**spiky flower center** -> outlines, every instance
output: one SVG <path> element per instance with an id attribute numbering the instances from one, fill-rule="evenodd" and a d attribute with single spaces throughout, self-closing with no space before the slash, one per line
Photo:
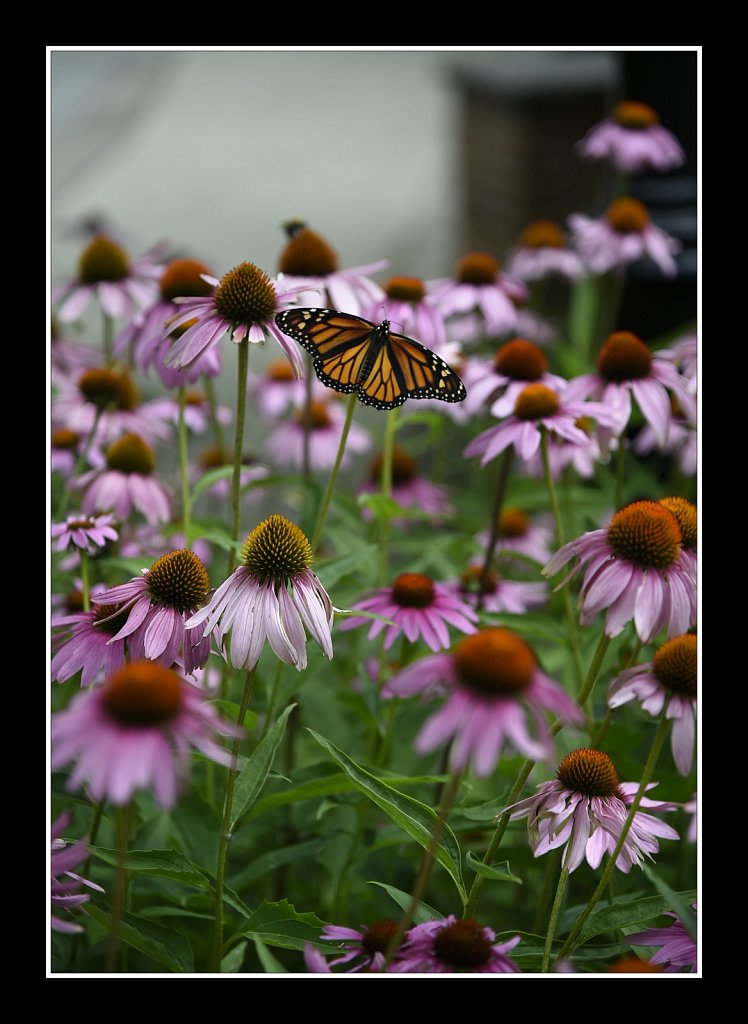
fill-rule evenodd
<path id="1" fill-rule="evenodd" d="M 659 503 L 668 509 L 675 517 L 681 530 L 683 549 L 695 551 L 697 547 L 698 521 L 696 506 L 686 499 L 678 496 L 662 498 Z"/>
<path id="2" fill-rule="evenodd" d="M 515 380 L 537 381 L 548 369 L 547 359 L 541 349 L 534 343 L 525 339 L 515 338 L 502 345 L 495 354 L 495 368 L 498 373 Z"/>
<path id="3" fill-rule="evenodd" d="M 394 276 L 388 283 L 384 285 L 384 290 L 389 299 L 398 300 L 414 303 L 422 301 L 425 295 L 425 289 L 424 282 L 419 278 L 407 276 Z"/>
<path id="4" fill-rule="evenodd" d="M 697 636 L 689 633 L 672 638 L 660 647 L 653 658 L 653 674 L 665 689 L 676 695 L 691 699 L 697 698 Z"/>
<path id="5" fill-rule="evenodd" d="M 205 395 L 197 389 L 190 389 L 185 392 L 185 403 L 189 406 L 197 406 L 202 405 L 205 401 Z"/>
<path id="6" fill-rule="evenodd" d="M 52 432 L 51 442 L 53 447 L 59 449 L 73 449 L 77 446 L 78 440 L 78 433 L 72 429 L 66 428 L 59 428 Z"/>
<path id="7" fill-rule="evenodd" d="M 650 215 L 645 205 L 635 198 L 623 197 L 614 201 L 607 209 L 605 215 L 608 221 L 615 231 L 621 234 L 642 232 L 650 222 Z"/>
<path id="8" fill-rule="evenodd" d="M 312 549 L 306 536 L 300 528 L 281 515 L 274 514 L 257 525 L 247 536 L 243 544 L 241 556 L 243 563 L 260 583 L 270 580 L 281 581 L 292 579 L 311 567 L 312 561 Z"/>
<path id="9" fill-rule="evenodd" d="M 93 284 L 104 281 L 116 282 L 125 279 L 129 272 L 129 263 L 127 255 L 121 247 L 105 235 L 96 235 L 89 243 L 80 256 L 79 265 L 79 275 L 82 281 L 88 284 Z"/>
<path id="10" fill-rule="evenodd" d="M 456 267 L 455 276 L 458 282 L 478 285 L 493 284 L 500 270 L 500 263 L 489 253 L 478 251 L 474 251 L 466 254 L 460 259 Z"/>
<path id="11" fill-rule="evenodd" d="M 220 449 L 218 445 L 212 445 L 202 450 L 199 457 L 200 465 L 206 470 L 219 468 L 229 463 L 224 452 Z"/>
<path id="12" fill-rule="evenodd" d="M 498 575 L 491 569 L 484 573 L 483 567 L 478 565 L 469 567 L 460 574 L 460 591 L 465 594 L 474 595 L 485 595 L 494 593 L 498 585 Z"/>
<path id="13" fill-rule="evenodd" d="M 641 568 L 666 569 L 677 560 L 681 547 L 681 531 L 677 520 L 673 514 L 660 503 L 651 501 L 637 501 L 616 512 L 607 528 L 607 538 L 616 556 L 633 563 Z"/>
<path id="14" fill-rule="evenodd" d="M 214 299 L 218 314 L 233 325 L 240 324 L 265 324 L 277 310 L 277 297 L 270 279 L 266 273 L 250 262 L 245 262 L 234 268 L 224 275 L 216 289 Z"/>
<path id="15" fill-rule="evenodd" d="M 659 122 L 660 118 L 656 111 L 650 105 L 637 101 L 620 101 L 613 109 L 611 117 L 617 124 L 629 129 L 643 129 Z"/>
<path id="16" fill-rule="evenodd" d="M 525 536 L 528 532 L 530 525 L 530 520 L 526 513 L 521 509 L 514 507 L 505 507 L 501 512 L 499 519 L 499 537 L 506 538 L 516 538 Z"/>
<path id="17" fill-rule="evenodd" d="M 603 797 L 620 796 L 618 775 L 615 767 L 609 756 L 598 750 L 587 748 L 580 748 L 567 755 L 559 765 L 556 774 L 558 779 L 568 789 L 589 797 Z"/>
<path id="18" fill-rule="evenodd" d="M 311 401 L 309 408 L 309 422 L 312 430 L 318 430 L 326 428 L 330 426 L 332 422 L 329 412 L 329 403 L 322 401 Z M 304 426 L 307 414 L 305 409 L 298 409 L 294 415 L 294 422 L 298 425 Z"/>
<path id="19" fill-rule="evenodd" d="M 492 951 L 492 944 L 485 931 L 473 918 L 457 920 L 440 929 L 434 940 L 434 950 L 440 961 L 457 970 L 469 971 L 483 966 L 489 961 Z"/>
<path id="20" fill-rule="evenodd" d="M 83 398 L 100 409 L 105 409 L 111 406 L 120 411 L 131 411 L 139 405 L 140 399 L 139 393 L 129 372 L 113 370 L 102 368 L 93 368 L 84 372 L 78 379 L 78 388 Z"/>
<path id="21" fill-rule="evenodd" d="M 560 404 L 558 396 L 548 387 L 541 384 L 533 383 L 524 388 L 518 396 L 515 403 L 514 414 L 518 419 L 527 421 L 532 420 L 538 420 L 552 415 L 559 410 Z"/>
<path id="22" fill-rule="evenodd" d="M 619 382 L 644 378 L 650 373 L 652 358 L 651 352 L 645 343 L 633 333 L 622 331 L 611 334 L 600 348 L 596 364 L 598 372 L 607 382 Z"/>
<path id="23" fill-rule="evenodd" d="M 202 562 L 194 553 L 187 549 L 180 549 L 165 554 L 154 561 L 146 577 L 148 590 L 154 603 L 173 608 L 181 613 L 194 610 L 201 606 L 207 594 L 209 587 L 208 574 Z"/>
<path id="24" fill-rule="evenodd" d="M 524 641 L 507 628 L 489 628 L 462 639 L 453 650 L 456 671 L 461 683 L 481 696 L 500 697 L 518 695 L 530 685 L 537 664 L 534 654 Z"/>
<path id="25" fill-rule="evenodd" d="M 416 461 L 410 454 L 399 448 L 394 448 L 392 455 L 392 479 L 394 485 L 403 485 L 409 483 L 419 475 Z M 369 476 L 371 480 L 378 483 L 381 479 L 383 460 L 383 454 L 379 453 L 373 460 L 369 472 Z"/>
<path id="26" fill-rule="evenodd" d="M 304 225 L 296 222 L 286 227 L 291 236 L 279 259 L 279 271 L 288 275 L 323 277 L 338 271 L 338 259 L 334 250 L 321 236 Z"/>
<path id="27" fill-rule="evenodd" d="M 560 226 L 552 220 L 538 220 L 527 225 L 520 235 L 520 246 L 538 249 L 543 248 L 566 248 L 565 234 Z"/>
<path id="28" fill-rule="evenodd" d="M 178 297 L 205 297 L 211 294 L 213 288 L 201 275 L 210 275 L 209 269 L 202 263 L 193 259 L 181 258 L 173 261 L 168 265 L 161 277 L 160 282 L 161 297 L 166 301 L 172 301 Z"/>
<path id="29" fill-rule="evenodd" d="M 155 459 L 153 451 L 140 435 L 133 433 L 124 434 L 107 449 L 106 456 L 108 469 L 128 474 L 134 473 L 142 475 L 150 475 L 155 468 Z"/>
<path id="30" fill-rule="evenodd" d="M 284 382 L 289 382 L 296 379 L 291 364 L 285 359 L 271 361 L 266 371 L 266 375 L 270 380 Z"/>
<path id="31" fill-rule="evenodd" d="M 631 955 L 620 958 L 609 965 L 606 969 L 606 973 L 636 974 L 657 973 L 663 973 L 664 969 L 664 965 L 654 964 L 650 962 L 642 960 L 635 956 Z"/>
<path id="32" fill-rule="evenodd" d="M 424 608 L 430 606 L 433 602 L 435 597 L 434 584 L 430 577 L 416 573 L 405 573 L 398 576 L 394 581 L 392 587 L 392 599 L 399 605 L 403 607 Z"/>
<path id="33" fill-rule="evenodd" d="M 93 599 L 94 625 L 112 636 L 116 635 L 125 624 L 129 613 L 128 609 L 123 609 L 122 604 L 97 604 Z"/>
<path id="34" fill-rule="evenodd" d="M 137 661 L 125 665 L 113 674 L 105 685 L 102 696 L 104 708 L 113 721 L 126 726 L 152 726 L 164 724 L 176 716 L 182 705 L 182 682 L 174 672 L 154 662 L 148 661 Z"/>
<path id="35" fill-rule="evenodd" d="M 383 919 L 372 924 L 363 934 L 361 943 L 366 953 L 373 957 L 377 953 L 385 953 L 397 929 L 397 925 L 395 921 L 388 919 Z"/>

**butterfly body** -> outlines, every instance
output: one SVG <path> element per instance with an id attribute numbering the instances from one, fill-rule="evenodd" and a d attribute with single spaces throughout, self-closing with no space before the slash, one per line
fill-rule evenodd
<path id="1" fill-rule="evenodd" d="M 361 402 L 382 410 L 398 407 L 408 399 L 435 399 L 450 402 L 460 402 L 467 396 L 464 384 L 444 360 L 417 342 L 403 335 L 391 333 L 388 319 L 377 325 L 359 317 L 329 309 L 300 308 L 284 311 L 276 315 L 276 325 L 312 355 L 315 372 L 325 385 L 344 393 L 355 393 Z"/>

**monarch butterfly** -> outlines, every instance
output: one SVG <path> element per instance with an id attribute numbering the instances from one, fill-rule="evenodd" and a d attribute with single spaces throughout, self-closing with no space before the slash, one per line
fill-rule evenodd
<path id="1" fill-rule="evenodd" d="M 312 355 L 314 368 L 318 378 L 327 386 L 344 393 L 355 392 L 361 402 L 381 410 L 388 410 L 400 406 L 408 399 L 435 399 L 455 403 L 465 399 L 467 390 L 457 374 L 436 354 L 408 337 L 390 332 L 390 321 L 385 320 L 378 326 L 360 317 L 328 309 L 298 308 L 277 313 L 275 321 L 280 330 L 295 340 Z"/>

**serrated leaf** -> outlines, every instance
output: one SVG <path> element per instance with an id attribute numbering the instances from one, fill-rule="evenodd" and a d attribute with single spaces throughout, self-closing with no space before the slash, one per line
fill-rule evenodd
<path id="1" fill-rule="evenodd" d="M 234 792 L 233 815 L 230 831 L 233 832 L 242 816 L 250 809 L 261 792 L 271 768 L 277 750 L 283 738 L 288 718 L 297 705 L 292 703 L 282 713 L 260 742 L 247 760 L 236 780 Z"/>
<path id="2" fill-rule="evenodd" d="M 511 882 L 522 885 L 522 879 L 512 874 L 507 860 L 494 865 L 489 865 L 485 864 L 471 851 L 469 851 L 466 859 L 469 866 L 478 874 L 488 879 L 499 881 Z"/>
<path id="3" fill-rule="evenodd" d="M 287 970 L 267 947 L 263 941 L 255 936 L 254 943 L 258 957 L 265 973 L 288 973 Z"/>
<path id="4" fill-rule="evenodd" d="M 120 924 L 120 940 L 175 973 L 191 973 L 195 964 L 191 947 L 185 936 L 174 930 L 126 912 Z M 110 932 L 112 925 L 111 915 L 91 902 L 86 905 L 87 913 Z"/>
<path id="5" fill-rule="evenodd" d="M 409 909 L 411 901 L 411 895 L 387 883 L 371 880 L 366 883 L 383 888 L 399 907 L 404 911 Z M 418 925 L 428 921 L 441 919 L 445 916 L 423 901 L 419 901 L 413 913 L 413 919 Z"/>
<path id="6" fill-rule="evenodd" d="M 299 913 L 287 899 L 276 902 L 266 901 L 250 916 L 241 933 L 254 940 L 258 938 L 267 944 L 291 949 L 302 950 L 306 941 L 318 946 L 320 931 L 325 923 L 312 912 Z"/>
<path id="7" fill-rule="evenodd" d="M 245 957 L 246 949 L 248 944 L 246 940 L 240 942 L 229 951 L 221 960 L 221 973 L 239 973 Z"/>
<path id="8" fill-rule="evenodd" d="M 669 901 L 663 897 L 647 897 L 631 901 L 618 901 L 611 905 L 600 908 L 594 911 L 585 923 L 576 941 L 579 946 L 597 935 L 628 927 L 639 926 L 670 909 Z M 692 903 L 696 898 L 696 890 L 689 890 L 678 894 L 685 903 Z"/>
<path id="9" fill-rule="evenodd" d="M 176 850 L 161 850 L 143 851 L 131 850 L 127 857 L 127 870 L 179 882 L 188 886 L 204 889 L 210 888 L 210 882 L 200 869 Z M 112 866 L 116 866 L 118 862 L 118 851 L 111 849 L 92 847 L 91 851 L 96 858 Z"/>
<path id="10" fill-rule="evenodd" d="M 309 728 L 308 731 L 339 765 L 359 790 L 371 800 L 408 834 L 426 850 L 429 846 L 431 835 L 438 816 L 430 807 L 394 788 L 364 769 L 328 740 Z M 454 833 L 448 824 L 444 823 L 441 836 L 434 855 L 452 878 L 464 903 L 467 896 L 462 876 L 460 848 Z"/>
<path id="11" fill-rule="evenodd" d="M 668 900 L 670 910 L 677 914 L 693 942 L 697 942 L 696 915 L 690 904 L 686 902 L 662 880 L 648 864 L 642 865 L 645 874 L 664 898 Z"/>

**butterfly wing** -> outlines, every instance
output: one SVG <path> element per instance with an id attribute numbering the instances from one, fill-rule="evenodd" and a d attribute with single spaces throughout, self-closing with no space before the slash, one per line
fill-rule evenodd
<path id="1" fill-rule="evenodd" d="M 403 335 L 384 332 L 381 347 L 377 345 L 365 378 L 357 389 L 358 398 L 364 403 L 380 409 L 391 409 L 403 404 L 408 398 L 419 399 L 433 399 L 455 403 L 463 400 L 466 396 L 465 386 L 457 374 L 437 355 L 417 342 Z"/>
<path id="2" fill-rule="evenodd" d="M 299 308 L 280 312 L 276 317 L 276 323 L 283 332 L 297 341 L 313 358 L 314 370 L 321 381 L 328 386 L 345 393 L 356 391 L 370 351 L 372 338 L 377 328 L 372 323 L 356 316 L 328 309 Z"/>

